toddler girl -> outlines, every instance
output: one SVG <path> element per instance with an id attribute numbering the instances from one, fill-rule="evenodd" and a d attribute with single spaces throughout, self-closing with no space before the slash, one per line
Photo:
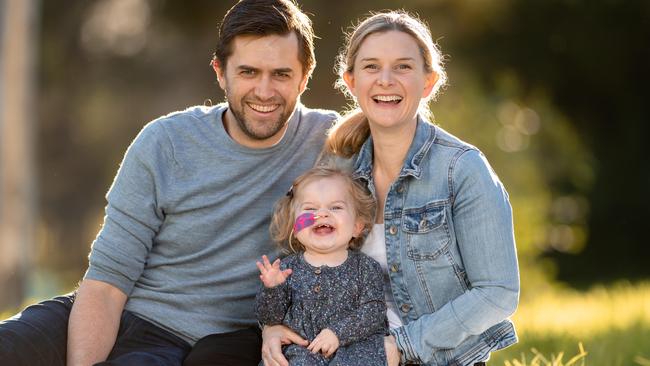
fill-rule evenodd
<path id="1" fill-rule="evenodd" d="M 267 325 L 284 324 L 310 342 L 307 347 L 294 344 L 286 346 L 283 351 L 291 365 L 385 365 L 384 336 L 386 332 L 386 309 L 384 301 L 383 280 L 379 264 L 359 251 L 365 235 L 374 222 L 375 202 L 366 189 L 340 170 L 319 167 L 308 171 L 296 179 L 289 193 L 276 204 L 270 233 L 289 255 L 271 263 L 265 255 L 257 264 L 263 285 L 256 299 L 256 312 L 260 322 Z"/>

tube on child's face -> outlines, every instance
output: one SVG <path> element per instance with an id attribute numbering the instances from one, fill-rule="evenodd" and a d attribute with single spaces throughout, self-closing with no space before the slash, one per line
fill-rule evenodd
<path id="1" fill-rule="evenodd" d="M 314 225 L 316 218 L 317 220 L 320 216 L 314 214 L 310 212 L 308 212 L 300 215 L 296 218 L 293 229 L 295 233 L 296 233 L 310 226 Z"/>

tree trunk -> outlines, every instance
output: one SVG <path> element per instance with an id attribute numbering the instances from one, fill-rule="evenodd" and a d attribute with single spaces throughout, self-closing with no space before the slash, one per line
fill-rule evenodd
<path id="1" fill-rule="evenodd" d="M 0 310 L 17 307 L 24 299 L 34 244 L 35 220 L 34 137 L 34 111 L 37 106 L 34 87 L 34 76 L 36 28 L 35 16 L 36 0 L 0 0 Z"/>

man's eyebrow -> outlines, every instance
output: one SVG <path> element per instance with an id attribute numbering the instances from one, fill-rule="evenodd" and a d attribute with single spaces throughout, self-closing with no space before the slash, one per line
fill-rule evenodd
<path id="1" fill-rule="evenodd" d="M 252 66 L 246 65 L 239 65 L 238 64 L 237 69 L 244 70 L 260 70 L 257 68 Z"/>
<path id="2" fill-rule="evenodd" d="M 279 68 L 273 69 L 274 74 L 275 73 L 291 73 L 295 71 L 292 68 L 288 67 L 282 67 L 284 68 Z M 260 71 L 260 69 L 256 67 L 248 65 L 239 65 L 238 64 L 237 69 L 242 70 L 247 70 Z"/>
<path id="3" fill-rule="evenodd" d="M 293 69 L 291 68 L 279 68 L 272 70 L 277 73 L 289 73 L 293 72 Z"/>

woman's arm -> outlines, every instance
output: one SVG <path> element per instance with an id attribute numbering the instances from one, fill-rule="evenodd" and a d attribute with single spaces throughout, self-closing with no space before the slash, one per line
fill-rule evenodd
<path id="1" fill-rule="evenodd" d="M 516 310 L 519 297 L 519 276 L 515 244 L 511 209 L 505 189 L 481 153 L 475 150 L 467 150 L 457 161 L 452 173 L 453 187 L 452 218 L 458 246 L 471 288 L 433 313 L 424 315 L 402 327 L 391 330 L 402 353 L 402 361 L 428 362 L 435 350 L 443 348 L 454 348 L 471 335 L 477 335 L 507 318 Z"/>

